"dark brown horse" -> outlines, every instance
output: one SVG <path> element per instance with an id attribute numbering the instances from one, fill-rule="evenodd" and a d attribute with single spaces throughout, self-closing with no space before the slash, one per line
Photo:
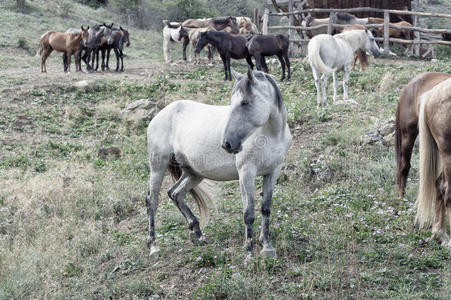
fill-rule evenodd
<path id="1" fill-rule="evenodd" d="M 246 46 L 248 39 L 245 35 L 236 35 L 230 34 L 226 32 L 220 31 L 208 31 L 206 32 L 202 32 L 196 45 L 195 52 L 197 56 L 207 43 L 209 43 L 217 49 L 223 62 L 225 74 L 224 80 L 232 80 L 230 65 L 230 59 L 241 59 L 245 58 L 249 66 L 252 68 L 254 67 L 247 47 Z"/>
<path id="2" fill-rule="evenodd" d="M 446 214 L 447 214 L 451 226 L 451 120 L 450 116 L 451 112 L 451 77 L 438 84 L 422 96 L 419 114 L 420 158 L 419 168 L 420 174 L 419 189 L 417 203 L 417 211 L 416 222 L 419 227 L 429 227 L 432 223 L 432 237 L 438 240 L 444 245 L 451 247 L 451 242 L 447 233 L 445 224 Z"/>
<path id="3" fill-rule="evenodd" d="M 401 198 L 404 197 L 404 193 L 408 175 L 411 165 L 410 163 L 412 151 L 418 132 L 418 119 L 421 95 L 428 91 L 438 84 L 447 79 L 451 78 L 451 74 L 432 72 L 419 75 L 410 81 L 403 89 L 400 98 L 396 114 L 395 139 L 397 167 L 397 173 L 398 193 Z"/>
<path id="4" fill-rule="evenodd" d="M 291 76 L 290 63 L 288 56 L 289 40 L 285 35 L 279 34 L 272 34 L 268 35 L 255 35 L 248 41 L 246 45 L 250 55 L 254 57 L 256 61 L 257 70 L 261 70 L 263 66 L 264 72 L 268 73 L 268 69 L 263 57 L 269 56 L 276 55 L 281 63 L 282 69 L 282 75 L 281 80 L 283 81 L 285 78 L 285 64 L 288 70 L 287 80 L 289 80 Z"/>
<path id="5" fill-rule="evenodd" d="M 76 71 L 81 71 L 81 67 L 80 62 L 77 58 L 81 49 L 81 42 L 86 43 L 88 39 L 89 35 L 88 30 L 89 30 L 89 26 L 85 29 L 81 25 L 81 33 L 62 33 L 54 31 L 48 31 L 41 36 L 40 43 L 40 47 L 37 53 L 37 55 L 41 56 L 41 72 L 47 72 L 46 67 L 46 61 L 51 52 L 54 50 L 58 52 L 64 52 L 67 57 L 68 70 L 70 73 L 70 68 L 71 56 L 74 55 L 75 59 Z"/>

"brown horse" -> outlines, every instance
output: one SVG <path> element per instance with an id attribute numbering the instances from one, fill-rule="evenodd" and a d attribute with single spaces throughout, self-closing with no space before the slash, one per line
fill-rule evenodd
<path id="1" fill-rule="evenodd" d="M 406 39 L 408 40 L 412 40 L 413 38 L 413 33 L 411 30 L 405 29 L 398 29 L 389 27 L 389 37 Z M 385 23 L 383 18 L 379 18 L 369 17 L 368 20 L 368 24 L 381 24 Z M 389 23 L 390 25 L 401 26 L 413 27 L 414 26 L 410 23 L 406 21 L 400 21 L 402 22 L 393 23 Z M 383 36 L 384 32 L 384 28 L 382 27 L 377 27 L 376 29 L 380 36 Z"/>
<path id="2" fill-rule="evenodd" d="M 71 57 L 74 53 L 75 59 L 76 71 L 81 71 L 81 67 L 80 62 L 77 57 L 81 48 L 80 42 L 81 44 L 82 40 L 86 45 L 89 34 L 88 32 L 89 26 L 86 29 L 81 26 L 81 33 L 62 33 L 54 31 L 48 31 L 41 36 L 40 43 L 40 47 L 36 55 L 41 55 L 41 72 L 47 72 L 46 67 L 46 61 L 51 52 L 54 50 L 58 52 L 63 52 L 66 54 L 67 58 L 68 71 L 70 72 Z"/>
<path id="3" fill-rule="evenodd" d="M 354 59 L 351 68 L 353 70 L 357 61 L 358 60 L 359 60 L 360 66 L 360 71 L 361 71 L 369 66 L 368 57 L 368 56 L 365 51 L 361 49 L 357 49 L 354 53 Z M 354 30 L 365 30 L 365 26 L 359 24 L 355 24 L 353 25 L 349 25 L 343 28 L 342 32 Z"/>
<path id="4" fill-rule="evenodd" d="M 451 113 L 451 78 L 438 84 L 433 88 L 422 96 L 419 115 L 420 153 L 420 162 L 419 166 L 420 172 L 419 191 L 417 201 L 417 210 L 416 223 L 420 228 L 425 227 L 429 227 L 432 223 L 432 236 L 444 244 L 451 248 L 451 242 L 446 232 L 445 220 L 447 214 L 451 227 L 451 120 L 449 117 Z"/>
<path id="5" fill-rule="evenodd" d="M 410 81 L 404 88 L 401 93 L 396 114 L 395 138 L 397 169 L 397 175 L 398 191 L 400 198 L 404 197 L 404 193 L 408 175 L 410 168 L 410 164 L 412 151 L 418 132 L 418 119 L 420 103 L 420 96 L 434 87 L 443 81 L 451 78 L 451 74 L 433 72 L 420 74 Z"/>
<path id="6" fill-rule="evenodd" d="M 235 34 L 239 33 L 239 26 L 235 17 L 228 16 L 230 17 L 205 18 L 207 19 L 187 19 L 182 23 L 182 27 L 191 28 L 202 28 L 213 27 L 215 30 L 220 31 L 224 30 L 227 27 L 231 27 L 232 31 L 231 33 L 235 33 Z"/>

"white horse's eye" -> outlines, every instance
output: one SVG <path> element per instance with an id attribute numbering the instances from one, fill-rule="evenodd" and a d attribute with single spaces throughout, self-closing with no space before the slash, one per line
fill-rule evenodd
<path id="1" fill-rule="evenodd" d="M 243 100 L 241 103 L 242 106 L 248 105 L 249 102 L 247 100 Z"/>

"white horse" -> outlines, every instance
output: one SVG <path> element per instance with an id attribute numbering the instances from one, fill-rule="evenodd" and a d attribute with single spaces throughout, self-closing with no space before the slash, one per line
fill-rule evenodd
<path id="1" fill-rule="evenodd" d="M 172 62 L 172 59 L 170 57 L 170 49 L 175 42 L 183 43 L 183 59 L 186 60 L 186 47 L 188 42 L 187 38 L 183 39 L 184 36 L 186 36 L 186 32 L 179 22 L 170 22 L 166 20 L 162 20 L 165 26 L 163 29 L 163 51 L 165 62 L 168 63 Z"/>
<path id="2" fill-rule="evenodd" d="M 353 60 L 353 54 L 358 48 L 371 53 L 376 57 L 379 56 L 379 48 L 374 39 L 372 33 L 368 30 L 354 30 L 335 35 L 321 34 L 316 36 L 311 39 L 308 45 L 308 59 L 312 70 L 317 92 L 317 105 L 327 105 L 326 86 L 330 73 L 333 73 L 334 89 L 334 93 L 333 98 L 334 104 L 345 103 L 357 103 L 353 100 L 348 100 L 348 96 L 347 85 Z M 343 84 L 343 89 L 344 101 L 337 101 L 338 77 L 338 70 L 344 69 Z M 321 90 L 323 96 L 321 100 Z"/>
<path id="3" fill-rule="evenodd" d="M 204 195 L 196 186 L 205 178 L 218 181 L 227 181 L 239 179 L 244 212 L 245 232 L 245 246 L 251 256 L 253 249 L 254 196 L 255 187 L 254 183 L 256 176 L 263 176 L 262 227 L 259 241 L 264 245 L 260 255 L 275 257 L 275 250 L 271 244 L 269 236 L 269 222 L 273 188 L 280 173 L 282 162 L 291 144 L 291 136 L 287 121 L 287 113 L 279 88 L 271 75 L 249 69 L 246 75 L 233 72 L 236 81 L 232 91 L 231 106 L 213 106 L 187 100 L 174 102 L 161 111 L 148 125 L 148 147 L 150 170 L 149 190 L 146 200 L 149 223 L 148 245 L 151 249 L 151 255 L 158 256 L 159 248 L 155 241 L 155 217 L 162 180 L 167 169 L 178 181 L 167 191 L 170 197 L 187 220 L 193 242 L 202 238 L 199 222 L 184 201 L 185 196 L 190 190 L 199 206 L 202 220 L 209 215 Z"/>

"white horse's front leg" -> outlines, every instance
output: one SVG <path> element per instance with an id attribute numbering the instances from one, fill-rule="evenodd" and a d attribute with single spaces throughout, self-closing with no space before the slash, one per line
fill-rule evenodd
<path id="1" fill-rule="evenodd" d="M 264 257 L 275 257 L 276 253 L 275 249 L 272 247 L 269 234 L 269 229 L 270 213 L 272 202 L 272 198 L 273 190 L 280 173 L 281 167 L 282 166 L 278 166 L 272 173 L 264 176 L 263 181 L 263 195 L 261 213 L 262 211 L 262 222 L 261 231 L 260 235 L 259 240 L 263 245 L 263 250 L 259 253 Z"/>
<path id="2" fill-rule="evenodd" d="M 357 102 L 352 99 L 348 99 L 348 91 L 347 86 L 350 75 L 350 65 L 345 65 L 344 67 L 343 86 L 343 90 L 344 102 L 347 102 L 351 104 L 357 104 Z"/>
<path id="3" fill-rule="evenodd" d="M 254 206 L 254 191 L 255 187 L 254 183 L 256 175 L 256 168 L 253 166 L 246 165 L 239 169 L 239 176 L 240 188 L 243 205 L 243 210 L 245 227 L 245 241 L 244 246 L 248 252 L 248 256 L 252 256 L 253 250 L 253 225 L 255 217 Z"/>
<path id="4" fill-rule="evenodd" d="M 327 106 L 327 99 L 326 88 L 328 80 L 328 79 L 330 75 L 329 73 L 324 73 L 321 78 L 322 83 L 321 83 L 323 98 L 323 102 L 324 106 Z"/>
<path id="5" fill-rule="evenodd" d="M 171 61 L 170 57 L 168 56 L 170 55 L 169 52 L 170 44 L 169 46 L 170 41 L 165 38 L 164 37 L 163 46 L 163 51 L 165 63 L 170 63 Z"/>
<path id="6" fill-rule="evenodd" d="M 320 73 L 318 69 L 316 69 L 312 64 L 311 66 L 314 79 L 315 86 L 317 91 L 317 107 L 320 107 L 321 105 L 321 92 L 320 77 Z"/>
<path id="7" fill-rule="evenodd" d="M 338 91 L 338 71 L 334 71 L 336 72 L 333 72 L 333 82 L 334 86 L 333 103 L 335 104 L 337 99 Z"/>

